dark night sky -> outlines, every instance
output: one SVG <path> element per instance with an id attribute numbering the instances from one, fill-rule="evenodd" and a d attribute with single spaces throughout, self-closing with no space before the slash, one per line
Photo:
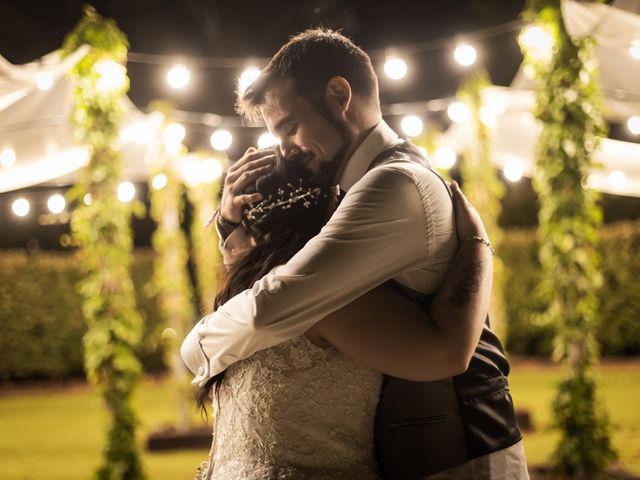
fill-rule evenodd
<path id="1" fill-rule="evenodd" d="M 524 2 L 509 0 L 458 1 L 346 1 L 336 0 L 268 2 L 264 1 L 148 0 L 93 1 L 98 12 L 115 20 L 128 37 L 131 52 L 161 54 L 191 57 L 270 57 L 291 34 L 312 26 L 339 28 L 367 51 L 394 47 L 461 34 L 518 19 Z M 0 53 L 13 63 L 26 63 L 59 47 L 65 35 L 80 19 L 83 1 L 22 1 L 11 0 L 0 3 L 0 17 L 4 20 L 0 33 Z M 234 77 L 240 72 L 227 69 L 193 68 L 190 87 L 181 92 L 171 91 L 165 81 L 166 66 L 130 62 L 128 66 L 131 79 L 130 98 L 143 110 L 152 99 L 171 98 L 181 110 L 227 114 L 233 114 Z M 384 103 L 424 100 L 450 95 L 454 92 L 462 71 L 452 61 L 453 41 L 450 46 L 407 58 L 412 62 L 411 75 L 402 83 L 389 88 L 382 81 Z M 476 43 L 485 65 L 489 70 L 496 84 L 509 84 L 521 59 L 513 32 Z"/>

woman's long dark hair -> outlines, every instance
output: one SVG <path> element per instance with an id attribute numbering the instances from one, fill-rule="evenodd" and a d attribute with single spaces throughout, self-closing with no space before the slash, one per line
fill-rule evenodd
<path id="1" fill-rule="evenodd" d="M 293 159 L 286 162 L 279 161 L 272 173 L 258 180 L 248 191 L 252 193 L 256 191 L 262 194 L 266 205 L 280 198 L 291 198 L 295 191 L 316 191 L 314 198 L 291 202 L 286 208 L 280 207 L 273 208 L 259 215 L 252 215 L 251 207 L 244 207 L 242 225 L 256 240 L 256 246 L 245 256 L 228 266 L 217 293 L 214 304 L 215 309 L 251 286 L 275 267 L 285 263 L 319 232 L 330 217 L 335 205 L 335 201 L 328 188 L 322 188 L 305 179 L 309 174 Z M 225 371 L 210 378 L 200 389 L 197 398 L 197 405 L 206 416 L 206 407 L 213 388 L 217 398 Z"/>

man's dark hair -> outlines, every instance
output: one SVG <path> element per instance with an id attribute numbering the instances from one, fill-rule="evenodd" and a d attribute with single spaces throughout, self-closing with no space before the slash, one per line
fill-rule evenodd
<path id="1" fill-rule="evenodd" d="M 305 31 L 294 36 L 275 54 L 256 80 L 243 92 L 239 91 L 236 106 L 238 113 L 248 119 L 255 120 L 260 117 L 259 107 L 264 104 L 266 94 L 279 82 L 290 81 L 294 92 L 316 105 L 320 102 L 328 82 L 332 77 L 341 76 L 348 81 L 354 94 L 366 99 L 377 98 L 377 78 L 369 56 L 349 39 L 340 33 L 328 29 L 318 28 Z"/>

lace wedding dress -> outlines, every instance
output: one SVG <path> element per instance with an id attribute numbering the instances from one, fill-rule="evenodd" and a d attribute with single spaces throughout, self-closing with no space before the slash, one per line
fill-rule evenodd
<path id="1" fill-rule="evenodd" d="M 317 347 L 303 335 L 258 353 L 229 367 L 221 387 L 210 461 L 202 465 L 196 478 L 218 480 L 319 479 L 380 479 L 374 457 L 373 438 L 374 419 L 382 378 L 380 374 L 350 360 L 334 349 Z"/>

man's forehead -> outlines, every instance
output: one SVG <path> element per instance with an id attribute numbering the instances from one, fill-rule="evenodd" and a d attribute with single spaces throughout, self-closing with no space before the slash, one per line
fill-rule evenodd
<path id="1" fill-rule="evenodd" d="M 292 86 L 289 81 L 283 81 L 276 84 L 265 93 L 264 101 L 261 107 L 261 110 L 263 117 L 268 118 L 280 116 L 284 114 L 286 115 L 295 103 L 292 101 L 294 96 Z"/>

